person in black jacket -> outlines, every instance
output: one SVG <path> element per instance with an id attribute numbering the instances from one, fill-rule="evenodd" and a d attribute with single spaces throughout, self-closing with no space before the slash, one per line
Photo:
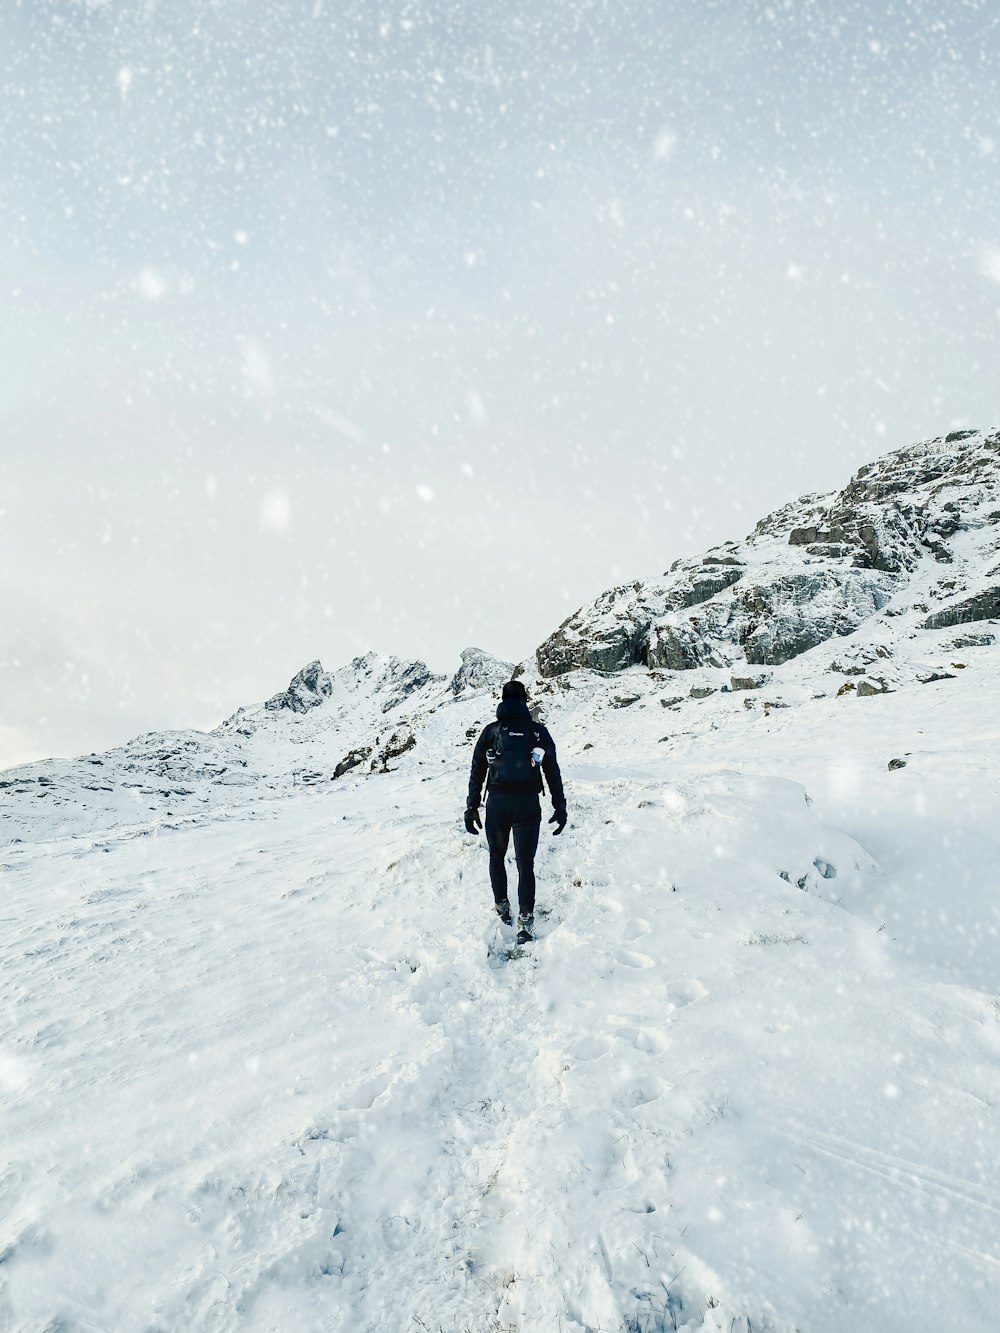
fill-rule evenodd
<path id="1" fill-rule="evenodd" d="M 545 726 L 531 719 L 524 682 L 513 680 L 504 684 L 496 721 L 487 725 L 477 741 L 472 761 L 465 820 L 466 831 L 477 836 L 481 826 L 479 810 L 484 779 L 487 787 L 485 827 L 490 856 L 490 875 L 496 910 L 504 924 L 511 924 L 505 857 L 512 832 L 518 873 L 519 923 L 519 943 L 532 938 L 535 897 L 534 858 L 540 833 L 542 778 L 544 774 L 554 811 L 548 822 L 555 824 L 554 835 L 563 832 L 567 819 L 566 804 L 554 741 Z"/>

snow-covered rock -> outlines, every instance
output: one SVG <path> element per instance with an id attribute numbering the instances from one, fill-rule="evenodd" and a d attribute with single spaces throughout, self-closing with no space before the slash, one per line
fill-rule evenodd
<path id="1" fill-rule="evenodd" d="M 294 712 L 304 712 L 319 705 L 331 695 L 333 687 L 330 677 L 324 672 L 320 661 L 316 660 L 304 667 L 291 681 L 287 689 L 274 696 L 266 702 L 265 708 L 272 711 L 288 709 Z"/>
<path id="2" fill-rule="evenodd" d="M 883 612 L 898 613 L 909 602 L 925 601 L 923 627 L 936 628 L 1000 616 L 1000 583 L 990 562 L 1000 555 L 1000 433 L 962 431 L 896 452 L 860 469 L 843 490 L 826 496 L 809 495 L 766 516 L 742 544 L 730 542 L 698 559 L 681 560 L 662 578 L 614 588 L 572 615 L 536 651 L 538 671 L 547 678 L 580 668 L 612 673 L 636 665 L 675 671 L 740 663 L 779 665 L 833 638 L 848 635 Z"/>
<path id="3" fill-rule="evenodd" d="M 503 683 L 509 680 L 514 669 L 511 664 L 503 662 L 485 651 L 477 648 L 467 648 L 461 652 L 461 665 L 451 680 L 451 691 L 456 696 L 469 692 L 499 689 Z"/>

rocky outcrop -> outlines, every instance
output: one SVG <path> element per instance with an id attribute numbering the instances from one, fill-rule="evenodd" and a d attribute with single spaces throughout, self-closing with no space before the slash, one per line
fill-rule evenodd
<path id="1" fill-rule="evenodd" d="M 731 557 L 726 558 L 725 562 L 706 556 L 700 569 L 686 571 L 685 577 L 678 579 L 667 598 L 670 609 L 690 608 L 705 603 L 740 580 L 743 576 L 744 566 Z"/>
<path id="2" fill-rule="evenodd" d="M 511 679 L 513 666 L 496 658 L 483 650 L 469 647 L 461 651 L 461 665 L 451 680 L 450 685 L 451 693 L 456 696 L 469 692 L 476 692 L 499 689 L 503 683 Z"/>
<path id="3" fill-rule="evenodd" d="M 582 609 L 567 619 L 537 651 L 536 660 L 541 675 L 550 677 L 583 667 L 602 672 L 616 672 L 639 660 L 639 649 L 649 625 L 649 616 L 641 602 L 635 600 L 641 584 L 610 589 L 600 596 L 591 607 Z"/>
<path id="4" fill-rule="evenodd" d="M 867 674 L 871 666 L 891 658 L 892 650 L 885 644 L 864 643 L 850 645 L 830 662 L 829 670 L 847 676 L 861 676 Z"/>
<path id="5" fill-rule="evenodd" d="M 404 661 L 395 657 L 379 658 L 372 653 L 363 658 L 356 659 L 352 666 L 363 670 L 375 678 L 372 684 L 377 691 L 384 695 L 381 704 L 382 713 L 386 713 L 399 706 L 402 702 L 434 680 L 441 679 L 433 676 L 426 664 L 420 660 Z"/>
<path id="6" fill-rule="evenodd" d="M 320 661 L 316 660 L 310 663 L 294 676 L 285 690 L 274 696 L 265 703 L 265 708 L 271 711 L 277 711 L 285 709 L 298 713 L 303 713 L 323 703 L 332 694 L 332 684 L 329 676 L 324 672 Z"/>
<path id="7" fill-rule="evenodd" d="M 765 682 L 766 676 L 751 676 L 743 677 L 731 676 L 730 681 L 730 691 L 737 692 L 760 689 Z"/>
<path id="8" fill-rule="evenodd" d="M 692 620 L 681 620 L 676 623 L 661 623 L 648 625 L 644 635 L 639 660 L 652 669 L 659 668 L 678 670 L 692 669 L 711 662 L 713 656 L 703 636 L 699 623 Z"/>
<path id="9" fill-rule="evenodd" d="M 884 507 L 869 505 L 853 506 L 843 503 L 843 493 L 824 515 L 824 521 L 808 527 L 793 529 L 788 536 L 789 545 L 806 546 L 808 554 L 838 559 L 850 557 L 855 566 L 894 573 L 915 568 L 921 556 L 925 527 L 913 506 L 895 504 Z"/>
<path id="10" fill-rule="evenodd" d="M 923 623 L 923 628 L 936 629 L 989 619 L 1000 618 L 1000 584 L 986 588 L 975 595 L 943 608 L 926 618 Z"/>
<path id="11" fill-rule="evenodd" d="M 389 765 L 392 760 L 400 757 L 416 746 L 417 742 L 412 730 L 406 726 L 393 732 L 385 742 L 379 745 L 371 765 L 372 772 L 386 773 L 390 771 Z"/>
<path id="12" fill-rule="evenodd" d="M 747 618 L 742 639 L 746 660 L 752 664 L 779 665 L 832 638 L 850 634 L 867 618 L 883 607 L 889 601 L 889 592 L 874 579 L 852 569 L 839 576 L 831 572 L 817 569 L 778 577 L 750 588 L 743 595 L 743 607 Z"/>
<path id="13" fill-rule="evenodd" d="M 745 566 L 732 555 L 707 556 L 697 562 L 678 562 L 665 578 L 670 581 L 662 586 L 634 584 L 614 588 L 601 595 L 593 605 L 574 614 L 536 652 L 536 662 L 542 676 L 556 676 L 581 667 L 612 674 L 638 662 L 652 669 L 682 670 L 696 667 L 713 660 L 713 653 L 706 645 L 701 629 L 701 620 L 683 616 L 683 612 L 710 603 L 742 579 Z M 705 622 L 713 621 L 711 610 L 705 610 Z"/>
<path id="14" fill-rule="evenodd" d="M 336 765 L 333 777 L 337 779 L 358 766 L 371 756 L 371 747 L 360 747 L 352 750 Z"/>
<path id="15" fill-rule="evenodd" d="M 871 680 L 863 679 L 857 685 L 857 697 L 875 696 L 889 692 L 888 687 L 883 681 L 875 679 Z"/>
<path id="16" fill-rule="evenodd" d="M 539 674 L 549 678 L 582 668 L 610 674 L 636 665 L 679 672 L 709 666 L 738 668 L 739 662 L 778 666 L 829 640 L 849 636 L 874 617 L 920 611 L 927 629 L 1000 616 L 1000 584 L 996 577 L 983 588 L 983 554 L 1000 549 L 1000 434 L 962 431 L 892 453 L 860 469 L 839 493 L 804 496 L 763 518 L 743 544 L 727 543 L 697 560 L 679 560 L 662 578 L 615 587 L 569 617 L 536 651 Z M 926 577 L 942 565 L 950 566 L 948 581 Z M 978 534 L 971 546 L 964 534 Z"/>

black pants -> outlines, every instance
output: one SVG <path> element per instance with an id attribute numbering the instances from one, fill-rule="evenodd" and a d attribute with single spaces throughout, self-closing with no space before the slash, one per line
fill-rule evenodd
<path id="1" fill-rule="evenodd" d="M 487 800 L 485 816 L 485 829 L 490 855 L 490 877 L 495 901 L 500 902 L 508 897 L 505 860 L 509 839 L 512 831 L 518 875 L 519 910 L 522 916 L 533 914 L 535 898 L 535 879 L 533 863 L 539 837 L 541 814 L 539 796 L 534 793 L 518 794 L 490 793 Z"/>

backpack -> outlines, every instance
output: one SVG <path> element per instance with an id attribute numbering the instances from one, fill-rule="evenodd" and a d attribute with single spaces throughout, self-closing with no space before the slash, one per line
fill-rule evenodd
<path id="1" fill-rule="evenodd" d="M 540 775 L 540 768 L 532 761 L 531 750 L 540 744 L 540 733 L 531 720 L 499 721 L 491 746 L 487 753 L 490 785 L 512 783 L 534 785 Z"/>

